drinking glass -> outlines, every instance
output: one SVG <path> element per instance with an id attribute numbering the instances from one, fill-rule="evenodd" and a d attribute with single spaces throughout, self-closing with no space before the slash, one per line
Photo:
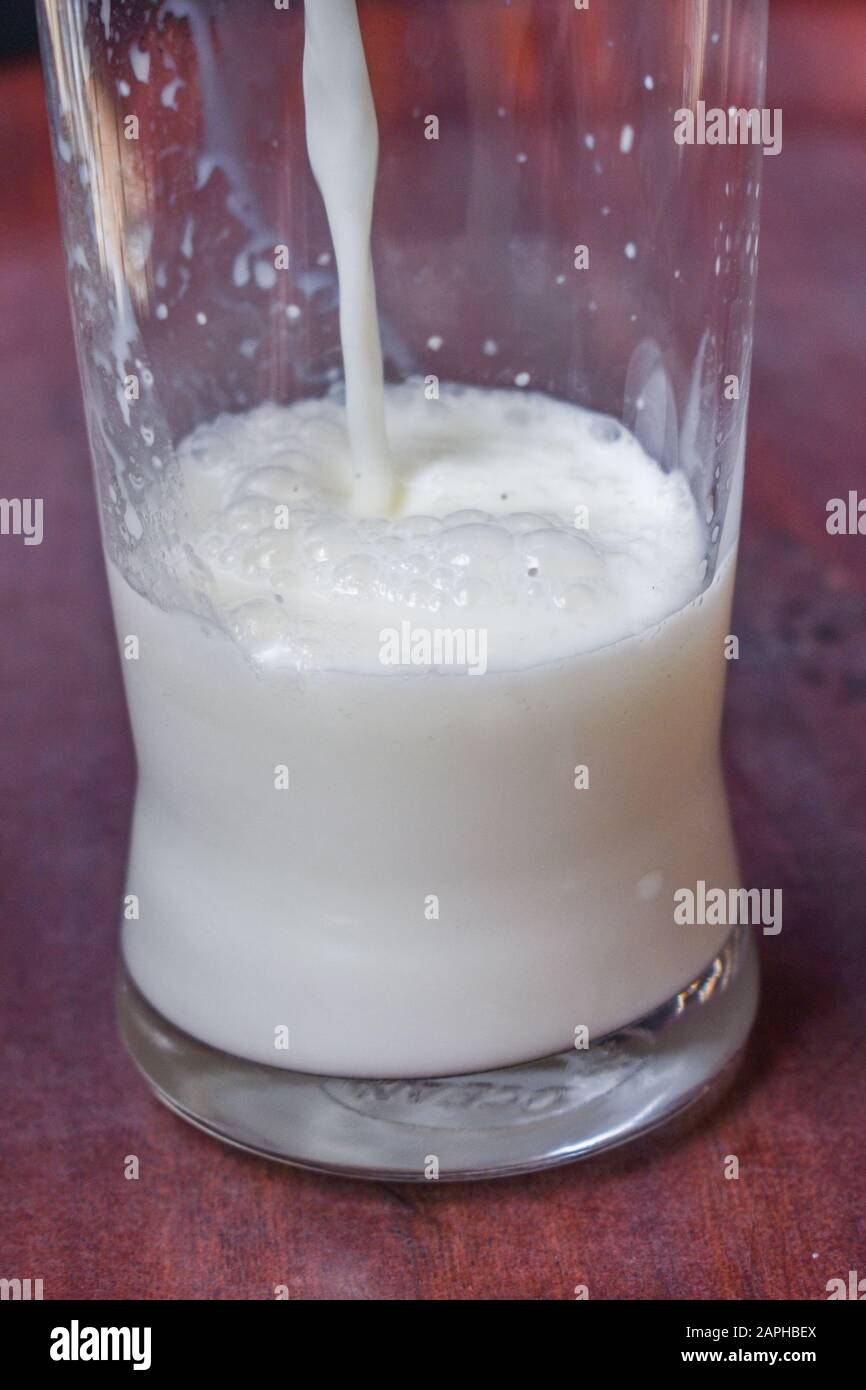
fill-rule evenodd
<path id="1" fill-rule="evenodd" d="M 598 666 L 558 687 L 553 673 L 389 677 L 257 669 L 244 624 L 217 606 L 182 545 L 192 499 L 177 458 L 197 427 L 259 407 L 341 395 L 339 292 L 329 225 L 307 156 L 302 75 L 305 7 L 250 0 L 37 0 L 71 303 L 102 533 L 137 755 L 138 781 L 123 914 L 119 1009 L 125 1045 L 157 1095 L 186 1119 L 236 1145 L 314 1169 L 411 1180 L 497 1175 L 565 1162 L 633 1138 L 693 1102 L 737 1064 L 757 1005 L 755 944 L 743 925 L 672 927 L 675 889 L 698 879 L 732 889 L 739 881 L 718 752 L 729 612 L 740 515 L 758 245 L 762 150 L 751 119 L 737 141 L 681 140 L 682 111 L 759 112 L 764 100 L 767 0 L 611 0 L 588 8 L 562 0 L 359 0 L 358 10 L 380 131 L 372 243 L 386 381 L 540 393 L 596 412 L 599 431 L 630 431 L 661 471 L 684 474 L 707 529 L 689 641 L 638 646 L 621 683 Z M 280 764 L 290 748 L 290 793 L 251 819 L 249 777 Z M 559 702 L 575 697 L 573 739 L 551 774 L 548 713 L 555 685 Z M 436 894 L 437 872 L 451 886 L 450 921 L 409 920 L 406 893 Z M 617 776 L 609 792 L 575 788 L 582 739 Z M 490 905 L 504 884 L 514 907 L 504 923 Z M 253 717 L 239 721 L 232 691 L 242 682 Z"/>

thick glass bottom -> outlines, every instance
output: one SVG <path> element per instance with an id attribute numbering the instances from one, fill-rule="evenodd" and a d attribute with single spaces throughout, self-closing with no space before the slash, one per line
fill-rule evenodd
<path id="1" fill-rule="evenodd" d="M 158 1098 L 175 1113 L 210 1134 L 244 1150 L 297 1166 L 338 1175 L 393 1181 L 470 1180 L 534 1171 L 590 1156 L 646 1133 L 701 1098 L 736 1065 L 755 1016 L 758 993 L 757 951 L 750 930 L 738 927 L 704 972 L 653 1013 L 582 1051 L 574 1049 L 537 1061 L 481 1073 L 429 1079 L 375 1081 L 304 1074 L 242 1060 L 201 1043 L 175 1027 L 148 1004 L 121 963 L 118 990 L 119 1027 L 130 1054 Z"/>

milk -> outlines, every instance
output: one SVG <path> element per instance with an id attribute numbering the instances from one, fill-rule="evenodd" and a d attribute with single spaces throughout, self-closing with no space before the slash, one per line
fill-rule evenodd
<path id="1" fill-rule="evenodd" d="M 383 375 L 370 235 L 378 152 L 378 130 L 355 0 L 317 0 L 305 5 L 305 42 L 303 76 L 308 150 L 312 169 L 324 200 L 336 256 L 340 286 L 340 332 L 345 374 L 347 420 L 352 443 L 352 466 L 345 479 L 356 510 L 368 515 L 388 512 L 394 500 L 396 478 L 385 431 L 382 387 Z"/>
<path id="2" fill-rule="evenodd" d="M 730 886 L 737 877 L 716 752 L 734 557 L 725 560 L 704 592 L 708 536 L 684 475 L 664 472 L 617 422 L 528 390 L 490 391 L 412 381 L 384 390 L 369 239 L 377 145 L 375 116 L 353 0 L 317 0 L 308 7 L 304 81 L 311 163 L 327 210 L 338 264 L 345 393 L 209 421 L 178 446 L 169 565 L 189 600 L 168 612 L 133 590 L 116 569 L 109 575 L 119 633 L 138 637 L 138 658 L 123 663 L 140 770 L 127 885 L 139 908 L 123 925 L 123 952 L 134 980 L 157 1009 L 196 1037 L 236 1055 L 279 1067 L 347 1076 L 399 1077 L 477 1071 L 554 1053 L 638 1019 L 691 981 L 720 949 L 726 928 L 674 924 L 673 892 L 698 880 Z"/>
<path id="3" fill-rule="evenodd" d="M 139 636 L 140 660 L 124 664 L 141 771 L 127 889 L 140 897 L 140 919 L 124 924 L 124 953 L 146 997 L 176 1023 L 218 1048 L 273 1065 L 346 1075 L 444 1074 L 505 1064 L 567 1048 L 582 1024 L 594 1039 L 663 1002 L 702 968 L 722 943 L 726 929 L 674 925 L 673 892 L 696 881 L 735 883 L 736 866 L 724 816 L 716 747 L 733 568 L 728 563 L 699 597 L 704 532 L 684 478 L 662 472 L 620 426 L 572 406 L 514 392 L 447 391 L 435 402 L 412 382 L 388 392 L 388 430 L 403 465 L 404 507 L 396 521 L 360 521 L 314 479 L 341 476 L 348 440 L 339 403 L 328 400 L 222 418 L 192 435 L 179 452 L 190 508 L 178 549 L 214 617 L 162 611 L 111 576 L 119 630 Z M 407 623 L 417 631 L 485 631 L 488 669 L 476 679 L 463 666 L 389 665 L 383 635 Z M 288 505 L 289 530 L 275 529 L 275 509 Z M 288 1028 L 289 1050 L 275 1049 L 275 1028 Z M 589 527 L 575 527 L 575 511 L 587 504 Z"/>

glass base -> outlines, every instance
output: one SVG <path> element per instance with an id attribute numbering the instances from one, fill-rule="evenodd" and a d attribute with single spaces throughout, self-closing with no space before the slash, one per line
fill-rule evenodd
<path id="1" fill-rule="evenodd" d="M 118 991 L 119 1026 L 130 1054 L 158 1098 L 174 1112 L 202 1130 L 237 1147 L 285 1163 L 332 1174 L 390 1181 L 464 1180 L 513 1175 L 563 1164 L 612 1148 L 649 1131 L 700 1099 L 735 1068 L 755 1016 L 758 993 L 757 950 L 749 929 L 737 928 L 705 972 L 652 1014 L 580 1051 L 574 1049 L 540 1060 L 486 1072 L 433 1079 L 389 1080 L 345 1079 L 293 1072 L 240 1059 L 203 1044 L 177 1028 L 150 1006 L 121 963 Z"/>

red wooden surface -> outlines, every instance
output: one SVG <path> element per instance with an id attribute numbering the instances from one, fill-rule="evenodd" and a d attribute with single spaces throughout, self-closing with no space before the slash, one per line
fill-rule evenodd
<path id="1" fill-rule="evenodd" d="M 732 668 L 727 711 L 727 768 L 746 881 L 784 888 L 784 931 L 763 941 L 764 1003 L 746 1064 L 729 1096 L 703 1118 L 592 1162 L 536 1177 L 465 1187 L 359 1185 L 293 1172 L 228 1150 L 182 1124 L 152 1100 L 117 1042 L 112 1007 L 113 953 L 131 794 L 132 762 L 102 567 L 68 316 L 39 76 L 33 65 L 0 73 L 0 441 L 3 496 L 43 496 L 47 535 L 41 548 L 2 539 L 0 857 L 3 1124 L 0 1157 L 0 1277 L 43 1278 L 46 1298 L 270 1298 L 278 1282 L 300 1298 L 569 1298 L 579 1282 L 596 1298 L 823 1298 L 827 1279 L 866 1269 L 864 1241 L 864 922 L 866 845 L 866 539 L 825 534 L 825 502 L 854 488 L 866 495 L 863 266 L 865 151 L 861 98 L 866 80 L 866 9 L 859 3 L 778 4 L 772 26 L 769 104 L 785 110 L 785 152 L 765 165 L 765 207 L 746 510 L 736 618 L 742 657 Z M 140 1181 L 125 1181 L 122 1164 L 129 1153 L 141 1158 Z M 739 1182 L 722 1177 L 727 1154 L 740 1157 Z"/>

